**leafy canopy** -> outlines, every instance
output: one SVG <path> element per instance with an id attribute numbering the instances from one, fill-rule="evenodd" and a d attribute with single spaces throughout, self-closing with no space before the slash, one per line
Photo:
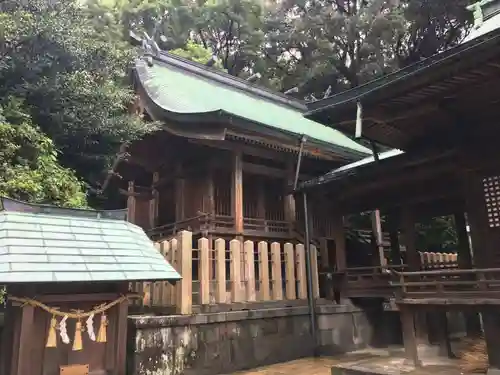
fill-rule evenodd
<path id="1" fill-rule="evenodd" d="M 84 207 L 86 203 L 86 197 L 83 191 L 83 186 L 73 171 L 60 166 L 57 159 L 58 154 L 51 139 L 44 135 L 37 127 L 32 124 L 29 116 L 22 112 L 19 102 L 10 100 L 4 108 L 0 108 L 0 195 L 30 202 L 47 203 L 55 204 L 66 207 Z"/>
<path id="2" fill-rule="evenodd" d="M 49 137 L 60 152 L 59 160 L 63 166 L 71 168 L 87 183 L 93 184 L 102 179 L 102 172 L 108 168 L 121 144 L 139 138 L 151 129 L 140 118 L 128 114 L 127 107 L 133 98 L 128 71 L 134 55 L 129 43 L 108 30 L 107 26 L 97 29 L 90 18 L 87 10 L 74 0 L 49 1 L 37 0 L 23 2 L 7 0 L 0 4 L 0 98 L 12 97 L 21 101 L 24 110 L 45 135 Z"/>

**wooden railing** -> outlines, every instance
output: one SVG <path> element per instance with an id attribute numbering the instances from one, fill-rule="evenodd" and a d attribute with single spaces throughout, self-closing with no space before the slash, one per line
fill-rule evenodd
<path id="1" fill-rule="evenodd" d="M 288 233 L 290 229 L 290 225 L 287 221 L 273 220 L 262 219 L 254 218 L 244 218 L 244 230 L 253 231 L 267 232 L 276 233 Z"/>
<path id="2" fill-rule="evenodd" d="M 182 231 L 173 239 L 157 243 L 158 249 L 181 275 L 183 279 L 173 286 L 166 282 L 144 283 L 132 283 L 131 288 L 134 292 L 142 294 L 144 298 L 136 303 L 135 308 L 153 308 L 157 310 L 174 306 L 178 314 L 191 314 L 194 306 L 208 306 L 208 305 L 289 300 L 307 300 L 305 250 L 302 244 L 295 245 L 288 243 L 282 246 L 276 243 L 231 240 L 227 242 L 219 238 L 211 246 L 207 238 L 198 239 L 197 246 L 193 248 L 192 232 Z M 318 254 L 317 248 L 311 245 L 313 278 L 313 295 L 319 299 Z"/>
<path id="3" fill-rule="evenodd" d="M 160 226 L 147 231 L 150 238 L 154 240 L 160 240 L 170 238 L 174 235 L 182 230 L 197 231 L 202 231 L 212 230 L 217 233 L 221 233 L 235 234 L 235 221 L 233 216 L 223 215 L 218 215 L 212 216 L 205 213 L 200 213 L 199 215 L 176 222 Z M 244 218 L 243 223 L 245 232 L 256 235 L 265 234 L 271 237 L 285 237 L 290 231 L 290 223 L 285 221 L 261 219 L 257 218 Z"/>
<path id="4" fill-rule="evenodd" d="M 147 231 L 148 236 L 153 240 L 158 240 L 171 237 L 179 232 L 183 230 L 196 230 L 201 229 L 205 226 L 209 219 L 209 214 L 201 213 L 194 217 L 189 218 L 157 227 Z"/>
<path id="5" fill-rule="evenodd" d="M 397 296 L 401 298 L 460 298 L 471 297 L 498 298 L 500 295 L 500 268 L 493 268 L 489 269 L 458 269 L 414 272 L 394 272 L 395 281 L 391 283 L 396 289 Z"/>

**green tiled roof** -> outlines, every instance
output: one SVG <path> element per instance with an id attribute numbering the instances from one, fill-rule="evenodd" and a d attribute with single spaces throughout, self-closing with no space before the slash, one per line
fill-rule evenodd
<path id="1" fill-rule="evenodd" d="M 344 151 L 362 157 L 370 154 L 370 150 L 357 143 L 338 131 L 303 117 L 306 107 L 303 103 L 294 100 L 258 87 L 225 74 L 212 71 L 206 71 L 207 68 L 190 62 L 182 61 L 178 58 L 163 53 L 152 64 L 148 64 L 143 60 L 138 60 L 136 67 L 141 84 L 149 97 L 154 103 L 165 111 L 180 115 L 199 114 L 213 114 L 220 113 L 246 120 L 258 126 L 266 127 L 289 134 L 295 134 L 298 140 L 301 135 L 306 135 L 309 141 L 324 149 Z"/>
<path id="2" fill-rule="evenodd" d="M 0 211 L 0 283 L 41 282 L 110 281 L 157 280 L 177 280 L 181 277 L 157 250 L 141 228 L 122 220 L 86 217 L 55 214 Z"/>

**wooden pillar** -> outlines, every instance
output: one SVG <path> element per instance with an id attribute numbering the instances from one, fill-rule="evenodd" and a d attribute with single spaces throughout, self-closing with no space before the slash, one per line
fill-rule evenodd
<path id="1" fill-rule="evenodd" d="M 116 336 L 117 344 L 115 349 L 116 351 L 115 355 L 116 361 L 114 374 L 119 375 L 125 375 L 127 367 L 126 365 L 127 345 L 128 304 L 128 301 L 121 302 L 116 308 L 117 310 Z"/>
<path id="2" fill-rule="evenodd" d="M 335 270 L 338 272 L 342 272 L 347 268 L 346 261 L 346 245 L 345 234 L 342 215 L 338 212 L 334 212 L 331 217 L 332 217 L 332 232 L 335 245 Z M 334 293 L 339 297 L 336 297 L 338 303 L 344 296 L 345 298 L 347 284 L 345 279 L 342 275 L 341 277 L 333 280 L 334 286 L 333 284 Z"/>
<path id="3" fill-rule="evenodd" d="M 11 374 L 14 375 L 27 375 L 31 374 L 31 355 L 33 339 L 34 317 L 34 307 L 30 305 L 26 305 L 19 307 L 21 313 L 19 329 L 19 344 L 18 348 L 14 348 L 14 354 L 17 358 L 14 358 L 12 363 L 14 364 Z"/>
<path id="4" fill-rule="evenodd" d="M 488 375 L 500 375 L 500 316 L 496 310 L 497 307 L 492 306 L 482 311 L 483 325 L 485 339 L 487 347 L 487 351 L 489 364 Z"/>
<path id="5" fill-rule="evenodd" d="M 341 214 L 337 213 L 332 215 L 333 231 L 335 246 L 335 259 L 336 269 L 339 271 L 345 270 L 347 266 L 346 263 L 346 247 L 345 232 L 343 222 L 343 218 Z"/>
<path id="6" fill-rule="evenodd" d="M 429 313 L 429 316 L 436 321 L 434 321 L 438 345 L 439 345 L 439 355 L 450 358 L 453 356 L 449 335 L 448 320 L 447 314 L 445 310 L 438 310 L 433 312 Z"/>
<path id="7" fill-rule="evenodd" d="M 150 202 L 149 211 L 149 222 L 150 228 L 155 228 L 158 224 L 158 215 L 159 197 L 159 193 L 157 189 L 156 188 L 156 184 L 158 183 L 159 179 L 159 175 L 158 171 L 153 173 L 152 184 L 152 198 Z"/>
<path id="8" fill-rule="evenodd" d="M 257 217 L 260 219 L 266 219 L 266 210 L 265 193 L 264 186 L 261 182 L 257 187 Z"/>
<path id="9" fill-rule="evenodd" d="M 242 236 L 244 228 L 243 227 L 243 182 L 242 159 L 242 152 L 235 152 L 233 155 L 233 163 L 232 184 L 232 188 L 231 192 L 232 198 L 232 204 L 233 214 L 235 222 L 235 231 L 237 235 Z"/>
<path id="10" fill-rule="evenodd" d="M 420 271 L 420 257 L 416 246 L 417 240 L 417 235 L 415 225 L 415 221 L 413 213 L 411 207 L 406 207 L 402 210 L 401 215 L 402 235 L 406 251 L 406 262 L 408 267 L 410 271 Z"/>
<path id="11" fill-rule="evenodd" d="M 293 233 L 295 227 L 296 217 L 296 207 L 295 198 L 291 191 L 292 191 L 295 177 L 295 166 L 293 160 L 289 159 L 286 166 L 286 176 L 284 189 L 285 189 L 284 209 L 285 219 L 288 222 L 290 235 Z"/>
<path id="12" fill-rule="evenodd" d="M 468 232 L 467 231 L 467 226 L 464 213 L 460 211 L 454 214 L 455 227 L 458 239 L 458 267 L 464 269 L 469 269 L 473 268 L 473 263 Z M 475 311 L 469 311 L 467 310 L 463 312 L 465 322 L 467 337 L 474 337 L 481 334 L 481 324 L 479 314 Z"/>
<path id="13" fill-rule="evenodd" d="M 417 234 L 415 226 L 415 219 L 412 207 L 403 207 L 401 214 L 402 235 L 406 251 L 406 261 L 409 271 L 419 271 L 421 267 L 421 262 L 417 247 Z M 414 320 L 416 335 L 416 339 L 419 344 L 429 345 L 428 325 L 426 312 L 419 311 L 415 313 Z"/>
<path id="14" fill-rule="evenodd" d="M 418 357 L 417 342 L 416 337 L 414 320 L 414 316 L 413 312 L 409 306 L 400 305 L 400 313 L 402 325 L 404 347 L 405 357 L 408 362 L 416 367 L 421 366 L 421 362 Z"/>
<path id="15" fill-rule="evenodd" d="M 383 244 L 383 237 L 381 221 L 381 217 L 380 210 L 376 209 L 372 214 L 371 218 L 372 222 L 372 226 L 378 257 L 378 264 L 383 267 L 386 266 L 386 262 Z"/>
<path id="16" fill-rule="evenodd" d="M 129 181 L 128 186 L 128 192 L 129 194 L 127 200 L 127 220 L 132 223 L 135 223 L 136 203 L 136 198 L 134 195 L 135 189 L 135 185 L 134 181 Z"/>
<path id="17" fill-rule="evenodd" d="M 458 263 L 459 267 L 464 269 L 468 269 L 472 268 L 472 258 L 467 229 L 466 226 L 465 216 L 463 212 L 456 212 L 454 216 L 455 227 L 458 239 Z"/>
<path id="18" fill-rule="evenodd" d="M 390 240 L 390 256 L 391 260 L 390 264 L 395 265 L 400 265 L 402 262 L 401 255 L 399 238 L 398 229 L 398 216 L 396 212 L 390 212 L 388 215 L 389 234 Z"/>
<path id="19" fill-rule="evenodd" d="M 185 180 L 182 174 L 182 164 L 179 162 L 176 166 L 175 171 L 176 175 L 175 180 L 175 218 L 176 222 L 181 221 L 185 216 L 185 201 L 184 197 L 185 189 Z"/>

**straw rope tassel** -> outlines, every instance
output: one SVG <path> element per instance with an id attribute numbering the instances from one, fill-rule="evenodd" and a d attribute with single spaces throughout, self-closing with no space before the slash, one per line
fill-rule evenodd
<path id="1" fill-rule="evenodd" d="M 100 326 L 99 329 L 98 333 L 97 342 L 103 343 L 107 342 L 107 334 L 106 332 L 108 323 L 106 315 L 103 313 L 101 316 Z"/>
<path id="2" fill-rule="evenodd" d="M 75 335 L 74 337 L 72 350 L 75 351 L 77 351 L 82 350 L 83 346 L 82 345 L 82 330 L 83 330 L 81 321 L 79 320 L 77 320 L 75 330 Z"/>
<path id="3" fill-rule="evenodd" d="M 54 314 L 51 319 L 48 334 L 46 345 L 47 348 L 53 348 L 57 346 L 57 339 L 56 332 L 57 320 Z"/>

